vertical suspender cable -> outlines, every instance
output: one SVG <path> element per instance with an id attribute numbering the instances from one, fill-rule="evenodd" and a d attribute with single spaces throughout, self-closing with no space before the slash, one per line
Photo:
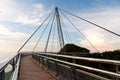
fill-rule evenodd
<path id="1" fill-rule="evenodd" d="M 52 15 L 48 22 L 42 33 L 39 38 L 34 47 L 32 52 L 34 52 L 34 51 L 36 48 L 38 44 L 46 30 L 53 16 Z"/>
<path id="2" fill-rule="evenodd" d="M 61 11 L 60 9 L 60 11 L 66 19 L 70 22 L 77 31 L 87 40 L 92 47 L 96 49 L 97 52 L 99 52 L 97 48 L 89 41 L 79 29 L 74 25 L 66 15 L 62 12 Z"/>
<path id="3" fill-rule="evenodd" d="M 51 15 L 53 12 L 54 11 L 52 11 L 47 18 L 43 21 L 41 25 L 39 26 L 38 27 L 32 34 L 25 42 L 20 48 L 17 52 L 18 54 L 28 42 L 34 35 L 39 29 L 46 21 Z"/>
<path id="4" fill-rule="evenodd" d="M 52 29 L 55 16 L 54 14 L 53 19 L 51 25 L 51 27 L 49 33 L 47 40 L 47 42 L 45 48 L 45 53 L 46 53 L 48 46 L 49 41 Z"/>
<path id="5" fill-rule="evenodd" d="M 69 42 L 69 39 L 71 44 L 72 42 L 72 41 L 69 34 L 66 26 L 62 18 L 61 20 L 64 26 L 64 30 L 67 31 L 65 33 L 66 37 L 68 40 Z"/>
<path id="6" fill-rule="evenodd" d="M 54 41 L 55 37 L 55 26 L 53 24 L 54 29 L 53 27 L 53 33 L 52 44 L 52 51 L 53 53 L 54 45 L 55 39 Z"/>

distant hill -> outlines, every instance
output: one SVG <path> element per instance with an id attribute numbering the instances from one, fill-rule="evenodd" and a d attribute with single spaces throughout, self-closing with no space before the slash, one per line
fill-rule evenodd
<path id="1" fill-rule="evenodd" d="M 87 49 L 76 45 L 74 44 L 67 44 L 59 51 L 62 52 L 80 52 L 89 53 L 91 51 Z"/>

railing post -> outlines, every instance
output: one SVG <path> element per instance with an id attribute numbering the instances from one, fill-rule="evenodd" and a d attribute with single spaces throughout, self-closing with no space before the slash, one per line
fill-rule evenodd
<path id="1" fill-rule="evenodd" d="M 41 63 L 40 58 L 39 56 L 38 61 L 39 65 Z"/>
<path id="2" fill-rule="evenodd" d="M 38 56 L 36 56 L 36 60 L 38 63 Z"/>
<path id="3" fill-rule="evenodd" d="M 118 73 L 118 65 L 116 65 L 116 73 Z M 118 78 L 115 78 L 115 80 L 118 80 Z"/>
<path id="4" fill-rule="evenodd" d="M 35 60 L 37 63 L 37 56 L 35 56 Z"/>
<path id="5" fill-rule="evenodd" d="M 39 57 L 37 55 L 37 62 L 39 62 Z"/>
<path id="6" fill-rule="evenodd" d="M 16 64 L 18 60 L 20 55 L 19 53 L 16 57 Z"/>
<path id="7" fill-rule="evenodd" d="M 77 80 L 77 78 L 76 67 L 72 66 L 71 67 L 71 76 L 73 80 Z M 71 62 L 76 63 L 76 60 L 74 59 L 71 60 L 73 61 Z M 74 55 L 73 54 L 73 56 L 74 56 Z"/>
<path id="8" fill-rule="evenodd" d="M 48 71 L 49 69 L 49 59 L 46 59 L 47 67 Z"/>
<path id="9" fill-rule="evenodd" d="M 0 80 L 5 80 L 5 71 L 3 70 L 0 74 Z"/>
<path id="10" fill-rule="evenodd" d="M 48 67 L 47 66 L 47 60 L 48 59 L 44 58 L 44 66 Z"/>
<path id="11" fill-rule="evenodd" d="M 17 55 L 14 59 L 15 63 L 17 63 Z"/>
<path id="12" fill-rule="evenodd" d="M 42 64 L 44 67 L 44 59 L 45 58 L 41 57 Z"/>
<path id="13" fill-rule="evenodd" d="M 56 74 L 55 76 L 58 76 L 59 75 L 59 71 L 58 64 L 55 60 L 55 62 Z"/>
<path id="14" fill-rule="evenodd" d="M 72 66 L 71 67 L 71 77 L 73 80 L 77 80 L 77 78 L 76 67 Z"/>
<path id="15" fill-rule="evenodd" d="M 39 63 L 41 64 L 42 63 L 41 59 L 41 55 L 39 58 Z"/>
<path id="16" fill-rule="evenodd" d="M 15 69 L 15 59 L 14 57 L 12 67 L 12 71 L 16 70 Z"/>

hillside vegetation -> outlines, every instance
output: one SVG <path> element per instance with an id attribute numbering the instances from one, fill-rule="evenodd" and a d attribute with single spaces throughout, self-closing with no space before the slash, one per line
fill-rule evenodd
<path id="1" fill-rule="evenodd" d="M 67 59 L 60 58 L 63 60 L 66 60 L 70 62 L 74 62 L 78 64 L 92 67 L 105 70 L 109 71 L 116 72 L 116 65 L 106 64 L 105 63 L 93 62 L 81 60 L 77 60 Z M 93 53 L 88 55 L 87 57 L 96 58 L 104 59 L 115 60 L 120 60 L 120 49 L 112 51 L 107 51 L 100 53 Z M 87 53 L 91 51 L 87 49 L 82 47 L 77 46 L 73 44 L 67 44 L 59 51 L 62 52 L 87 52 Z M 91 72 L 99 75 L 113 79 L 115 78 L 111 77 L 110 77 L 107 75 L 100 73 L 89 71 Z M 119 70 L 120 72 L 120 67 L 118 68 Z"/>
<path id="2" fill-rule="evenodd" d="M 67 44 L 59 51 L 62 52 L 85 52 L 89 53 L 91 51 L 87 49 L 76 45 L 74 44 Z"/>

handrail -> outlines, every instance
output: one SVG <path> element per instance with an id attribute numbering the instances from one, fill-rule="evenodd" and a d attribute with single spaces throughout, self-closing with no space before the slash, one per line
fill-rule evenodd
<path id="1" fill-rule="evenodd" d="M 15 55 L 10 57 L 6 59 L 5 59 L 2 61 L 1 61 L 0 65 L 1 63 L 0 67 L 0 71 L 1 73 L 3 69 L 4 70 L 6 68 L 7 64 L 9 64 L 11 60 L 13 60 L 18 54 Z"/>
<path id="2" fill-rule="evenodd" d="M 32 54 L 37 56 L 40 57 L 47 58 L 47 59 L 55 61 L 61 63 L 71 66 L 79 67 L 80 68 L 92 71 L 103 73 L 108 75 L 111 76 L 115 77 L 120 78 L 120 74 L 113 72 L 108 71 L 95 68 L 82 65 L 69 62 L 61 60 L 55 58 L 49 57 L 52 56 L 65 57 L 67 58 L 78 59 L 86 60 L 91 61 L 95 61 L 96 59 L 90 58 L 77 57 L 71 56 L 62 55 L 54 54 L 42 53 L 38 53 L 40 54 Z M 98 60 L 100 60 L 100 62 L 105 61 L 104 63 L 118 64 L 120 64 L 120 62 L 113 60 L 109 60 L 101 59 L 97 59 L 97 61 L 98 63 Z M 46 55 L 47 55 L 47 56 L 46 57 Z M 107 63 L 107 61 L 108 61 L 108 62 Z M 48 56 L 48 55 L 49 55 L 49 56 Z"/>
<path id="3" fill-rule="evenodd" d="M 16 67 L 11 78 L 11 80 L 17 80 L 18 78 L 19 66 L 20 61 L 21 57 L 21 54 L 20 54 L 17 62 Z"/>
<path id="4" fill-rule="evenodd" d="M 43 53 L 37 53 L 39 54 L 52 56 L 59 57 L 69 58 L 74 59 L 83 60 L 95 62 L 104 63 L 118 65 L 120 65 L 120 61 L 116 60 L 100 59 L 96 58 L 80 57 L 73 56 L 63 55 L 57 54 Z M 33 52 L 33 54 L 34 54 L 34 53 Z"/>

